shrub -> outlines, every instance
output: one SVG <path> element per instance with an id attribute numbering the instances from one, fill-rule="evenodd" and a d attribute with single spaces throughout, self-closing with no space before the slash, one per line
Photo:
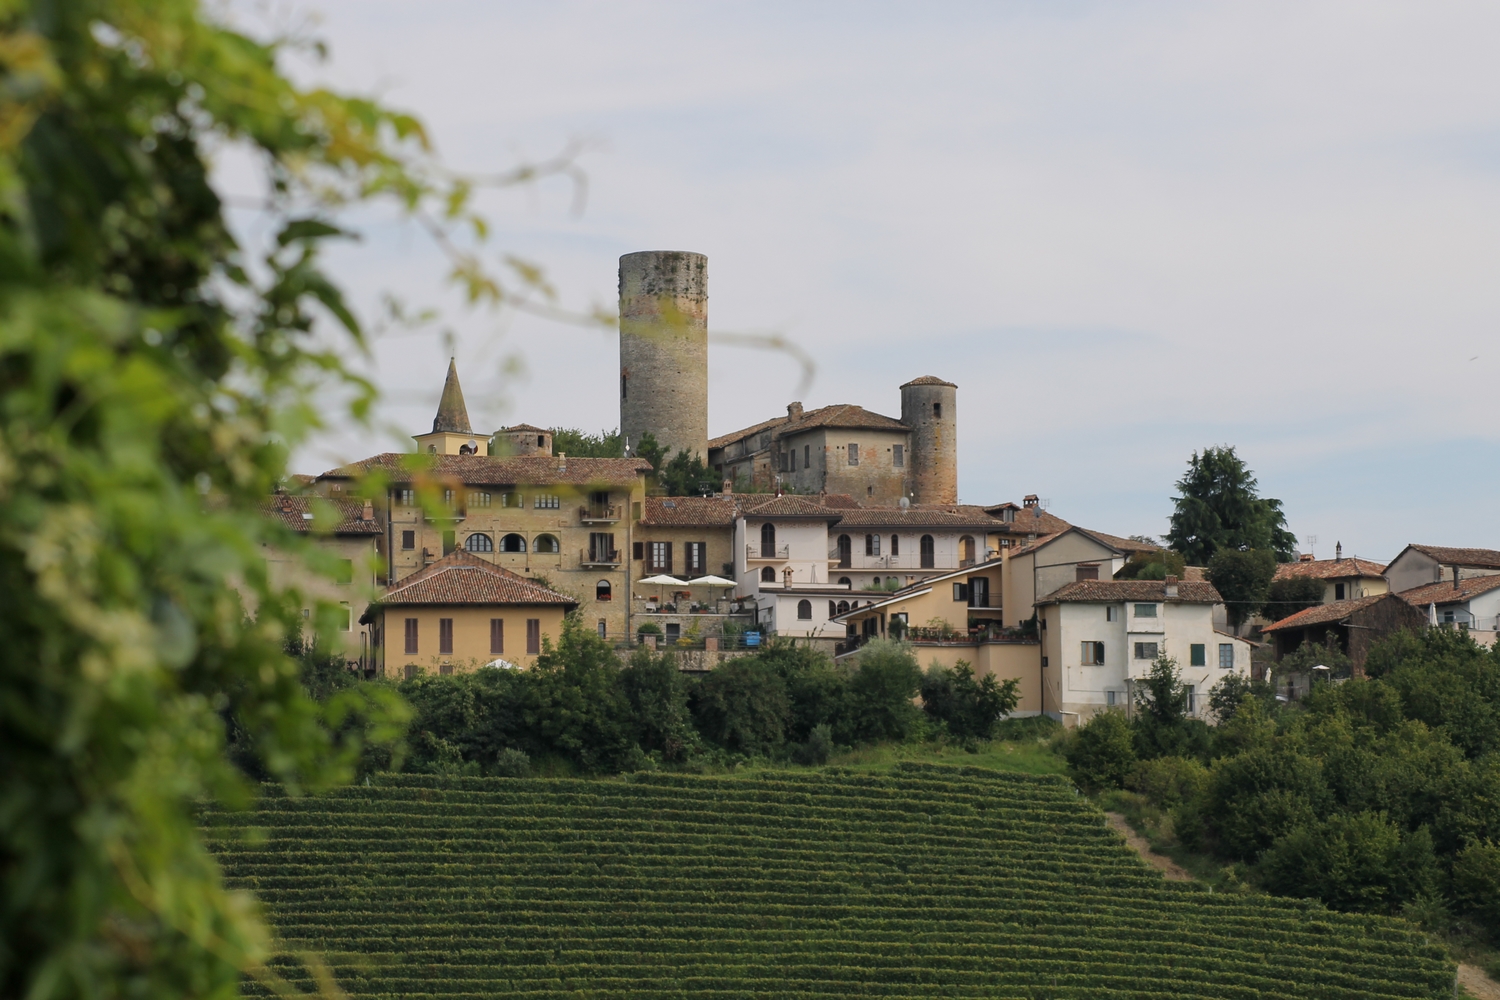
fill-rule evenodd
<path id="1" fill-rule="evenodd" d="M 1277 621 L 1322 603 L 1325 585 L 1322 580 L 1305 577 L 1294 577 L 1272 581 L 1269 587 L 1262 614 L 1273 621 Z"/>
<path id="2" fill-rule="evenodd" d="M 1136 756 L 1130 726 L 1123 714 L 1117 711 L 1106 711 L 1096 715 L 1080 729 L 1065 751 L 1071 777 L 1081 786 L 1090 790 L 1122 787 L 1136 760 Z"/>
<path id="3" fill-rule="evenodd" d="M 530 777 L 532 772 L 531 759 L 525 752 L 514 748 L 506 748 L 499 752 L 492 774 L 499 777 L 523 778 Z"/>
<path id="4" fill-rule="evenodd" d="M 1433 893 L 1436 886 L 1438 868 L 1431 841 L 1424 828 L 1404 837 L 1382 812 L 1336 813 L 1323 821 L 1299 826 L 1278 840 L 1265 854 L 1260 865 L 1268 889 L 1284 895 L 1315 897 L 1339 909 L 1387 913 L 1407 902 Z"/>
<path id="5" fill-rule="evenodd" d="M 934 664 L 922 678 L 920 688 L 924 711 L 932 721 L 944 723 L 952 735 L 962 738 L 990 739 L 998 719 L 1014 710 L 1019 699 L 1017 680 L 1011 679 L 1000 685 L 991 674 L 977 681 L 967 661 L 960 660 L 952 670 Z"/>
<path id="6" fill-rule="evenodd" d="M 911 702 L 919 690 L 922 674 L 909 646 L 888 640 L 878 639 L 870 641 L 860 652 L 857 668 L 849 678 L 843 713 L 840 741 L 852 743 L 886 739 L 903 740 L 917 730 L 922 712 Z"/>
<path id="7" fill-rule="evenodd" d="M 1493 932 L 1500 932 L 1500 842 L 1482 841 L 1469 844 L 1457 855 L 1453 867 L 1451 881 L 1453 894 L 1460 907 L 1483 923 Z"/>
<path id="8" fill-rule="evenodd" d="M 1197 760 L 1178 757 L 1164 757 L 1137 763 L 1128 774 L 1124 783 L 1127 788 L 1141 794 L 1153 805 L 1161 809 L 1167 809 L 1197 798 L 1208 785 L 1209 770 Z"/>
<path id="9" fill-rule="evenodd" d="M 792 758 L 794 762 L 806 765 L 826 765 L 833 748 L 831 731 L 828 725 L 822 723 L 812 729 L 806 742 L 792 745 Z"/>
<path id="10" fill-rule="evenodd" d="M 773 666 L 757 658 L 740 658 L 727 661 L 699 681 L 692 699 L 692 711 L 702 735 L 725 749 L 749 755 L 767 755 L 783 745 L 792 711 L 786 685 Z"/>

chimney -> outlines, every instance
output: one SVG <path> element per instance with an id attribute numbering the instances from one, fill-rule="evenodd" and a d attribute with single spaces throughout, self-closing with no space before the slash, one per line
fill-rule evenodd
<path id="1" fill-rule="evenodd" d="M 1455 565 L 1453 568 L 1453 590 L 1460 590 L 1460 571 L 1459 567 Z"/>
<path id="2" fill-rule="evenodd" d="M 1314 554 L 1310 553 L 1303 553 L 1299 555 L 1299 562 L 1310 562 L 1314 561 Z"/>
<path id="3" fill-rule="evenodd" d="M 788 405 L 787 410 L 788 416 L 791 421 L 796 421 L 801 419 L 803 415 L 803 404 L 799 401 Z"/>
<path id="4" fill-rule="evenodd" d="M 566 472 L 566 452 L 559 452 L 556 454 L 557 462 L 557 470 L 560 474 Z"/>
<path id="5" fill-rule="evenodd" d="M 1175 599 L 1179 596 L 1178 577 L 1174 575 L 1167 575 L 1165 579 L 1165 597 L 1168 599 Z"/>
<path id="6" fill-rule="evenodd" d="M 725 495 L 733 495 L 733 490 L 734 480 L 731 478 L 725 477 L 722 482 L 722 493 Z"/>
<path id="7" fill-rule="evenodd" d="M 373 521 L 375 518 L 373 504 L 370 499 L 365 499 L 361 510 L 360 519 L 364 521 Z"/>
<path id="8" fill-rule="evenodd" d="M 1026 495 L 1023 499 L 1023 507 L 1029 509 L 1039 507 L 1039 497 L 1034 494 L 1030 495 Z"/>
<path id="9" fill-rule="evenodd" d="M 1335 558 L 1337 562 L 1342 560 L 1342 548 L 1341 541 L 1336 543 L 1336 554 Z"/>

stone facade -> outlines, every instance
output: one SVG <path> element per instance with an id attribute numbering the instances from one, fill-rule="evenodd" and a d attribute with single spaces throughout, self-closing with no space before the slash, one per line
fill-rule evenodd
<path id="1" fill-rule="evenodd" d="M 620 429 L 626 452 L 633 455 L 643 435 L 650 433 L 670 456 L 682 450 L 704 458 L 708 454 L 707 323 L 707 258 L 700 254 L 675 251 L 646 251 L 621 256 L 619 267 L 620 348 Z"/>

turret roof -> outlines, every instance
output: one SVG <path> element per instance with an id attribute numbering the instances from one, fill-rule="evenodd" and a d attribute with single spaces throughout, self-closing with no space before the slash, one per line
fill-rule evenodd
<path id="1" fill-rule="evenodd" d="M 444 432 L 472 434 L 471 427 L 457 373 L 455 360 L 450 358 L 450 364 L 438 409 L 433 424 L 433 433 Z"/>

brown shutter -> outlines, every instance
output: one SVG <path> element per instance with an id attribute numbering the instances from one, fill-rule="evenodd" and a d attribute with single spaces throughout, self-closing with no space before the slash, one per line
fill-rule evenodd
<path id="1" fill-rule="evenodd" d="M 414 618 L 405 618 L 405 653 L 408 655 L 414 655 L 418 653 L 418 619 Z"/>
<path id="2" fill-rule="evenodd" d="M 644 557 L 644 543 L 639 541 L 633 542 L 633 558 L 638 561 L 642 560 Z"/>
<path id="3" fill-rule="evenodd" d="M 539 619 L 527 619 L 527 654 L 534 655 L 541 653 L 541 624 Z"/>
<path id="4" fill-rule="evenodd" d="M 667 542 L 664 546 L 664 565 L 663 572 L 670 574 L 673 572 L 673 543 Z"/>
<path id="5" fill-rule="evenodd" d="M 451 655 L 453 651 L 453 618 L 441 618 L 439 622 L 439 655 Z"/>
<path id="6" fill-rule="evenodd" d="M 497 618 L 490 621 L 490 651 L 492 655 L 500 655 L 504 653 L 504 621 Z"/>

